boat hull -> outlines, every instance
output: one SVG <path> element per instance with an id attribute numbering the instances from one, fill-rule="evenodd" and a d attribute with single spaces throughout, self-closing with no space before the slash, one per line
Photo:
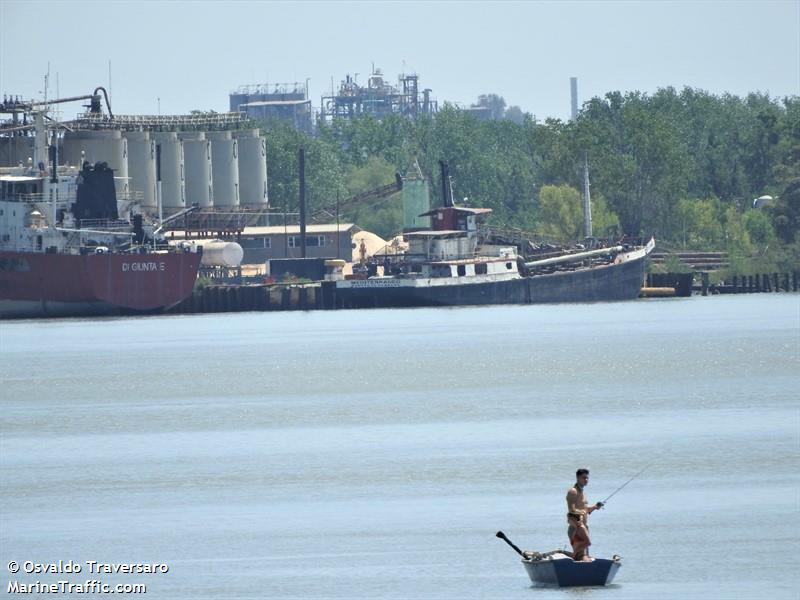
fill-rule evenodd
<path id="1" fill-rule="evenodd" d="M 80 255 L 13 252 L 0 252 L 0 318 L 18 318 L 48 316 L 79 316 L 157 312 L 175 305 L 192 293 L 201 257 L 199 253 L 90 254 Z"/>
<path id="2" fill-rule="evenodd" d="M 431 285 L 403 285 L 402 280 L 366 280 L 355 285 L 353 281 L 336 289 L 336 305 L 340 308 L 371 308 L 517 304 L 612 301 L 637 299 L 644 280 L 646 254 L 639 257 L 624 262 L 577 270 L 495 281 L 465 277 L 444 285 L 436 285 L 434 280 L 430 280 Z"/>
<path id="3" fill-rule="evenodd" d="M 621 561 L 597 558 L 589 562 L 577 562 L 568 557 L 555 559 L 547 558 L 538 561 L 530 560 L 523 560 L 522 562 L 532 582 L 537 584 L 554 585 L 561 587 L 600 586 L 610 585 L 621 565 Z"/>

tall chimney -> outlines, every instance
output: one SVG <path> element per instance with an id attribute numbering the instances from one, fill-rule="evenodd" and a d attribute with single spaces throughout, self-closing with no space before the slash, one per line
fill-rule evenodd
<path id="1" fill-rule="evenodd" d="M 440 160 L 439 162 L 441 170 L 442 194 L 442 207 L 452 207 L 454 206 L 451 182 L 449 172 L 449 166 L 444 160 Z"/>

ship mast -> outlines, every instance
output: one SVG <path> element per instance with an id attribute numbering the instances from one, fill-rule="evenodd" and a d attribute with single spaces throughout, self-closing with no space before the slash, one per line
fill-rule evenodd
<path id="1" fill-rule="evenodd" d="M 48 145 L 47 132 L 44 122 L 46 107 L 41 108 L 37 107 L 33 113 L 35 137 L 34 140 L 34 155 L 32 169 L 41 170 L 41 165 L 47 165 L 47 143 Z"/>
<path id="2" fill-rule="evenodd" d="M 34 155 L 32 168 L 43 176 L 46 172 L 50 163 L 49 150 L 50 133 L 45 124 L 47 105 L 37 107 L 32 113 L 34 124 Z M 52 227 L 56 227 L 57 217 L 57 202 L 58 198 L 57 173 L 57 159 L 51 162 L 52 173 L 50 177 L 42 180 L 42 193 L 50 207 L 50 222 Z M 57 150 L 57 139 L 54 143 Z"/>
<path id="3" fill-rule="evenodd" d="M 584 224 L 584 232 L 585 238 L 592 238 L 592 222 L 590 196 L 590 187 L 588 165 L 588 154 L 585 153 L 584 168 L 584 195 L 583 202 Z"/>

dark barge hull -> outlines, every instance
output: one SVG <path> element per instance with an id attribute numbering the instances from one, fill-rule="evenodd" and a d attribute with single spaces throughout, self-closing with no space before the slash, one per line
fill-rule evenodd
<path id="1" fill-rule="evenodd" d="M 637 298 L 643 284 L 646 256 L 621 263 L 598 266 L 579 270 L 558 272 L 503 281 L 410 287 L 377 286 L 373 287 L 336 287 L 335 303 L 337 308 L 377 308 L 454 306 L 514 304 L 564 303 L 631 300 Z"/>

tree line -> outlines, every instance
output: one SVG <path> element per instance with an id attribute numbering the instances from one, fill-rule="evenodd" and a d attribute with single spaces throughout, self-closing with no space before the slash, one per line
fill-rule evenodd
<path id="1" fill-rule="evenodd" d="M 396 171 L 406 172 L 416 160 L 431 182 L 431 191 L 440 189 L 438 161 L 447 161 L 458 204 L 493 208 L 490 224 L 533 232 L 545 238 L 566 241 L 582 237 L 581 202 L 584 160 L 589 164 L 595 236 L 654 235 L 662 245 L 697 250 L 726 250 L 743 265 L 797 268 L 800 241 L 800 97 L 777 99 L 756 92 L 745 97 L 711 94 L 702 90 L 664 88 L 651 95 L 639 92 L 612 92 L 585 102 L 576 120 L 537 120 L 532 115 L 504 114 L 502 98 L 486 95 L 501 117 L 485 121 L 447 104 L 435 116 L 412 119 L 398 115 L 379 120 L 369 116 L 320 124 L 318 135 L 310 137 L 296 131 L 287 122 L 273 121 L 259 123 L 266 135 L 270 201 L 273 207 L 296 212 L 298 196 L 297 149 L 306 148 L 307 196 L 315 207 L 335 205 L 336 200 L 392 181 Z M 402 210 L 397 199 L 357 208 L 344 217 L 385 237 L 398 234 L 402 226 Z M 774 199 L 764 207 L 753 208 L 753 200 L 768 194 Z"/>

